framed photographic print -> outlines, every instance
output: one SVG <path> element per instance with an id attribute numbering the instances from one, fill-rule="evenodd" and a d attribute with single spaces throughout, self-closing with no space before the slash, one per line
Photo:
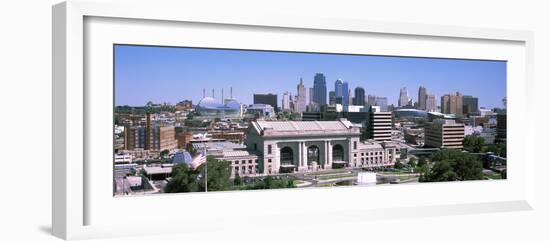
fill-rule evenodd
<path id="1" fill-rule="evenodd" d="M 174 232 L 192 232 L 235 227 L 246 220 L 260 218 L 265 221 L 255 226 L 278 225 L 289 218 L 320 222 L 328 216 L 341 220 L 359 220 L 521 210 L 530 210 L 533 193 L 534 147 L 524 140 L 533 134 L 528 106 L 531 90 L 532 34 L 526 31 L 486 29 L 334 19 L 315 19 L 286 16 L 209 16 L 178 4 L 69 1 L 53 7 L 54 146 L 53 151 L 53 229 L 56 236 L 67 239 Z M 176 206 L 184 207 L 191 218 L 183 220 L 170 214 Z M 142 220 L 164 220 L 158 226 Z M 147 10 L 153 6 L 158 10 L 153 13 Z"/>

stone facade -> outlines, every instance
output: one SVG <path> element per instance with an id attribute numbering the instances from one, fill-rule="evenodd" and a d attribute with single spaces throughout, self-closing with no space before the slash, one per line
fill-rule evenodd
<path id="1" fill-rule="evenodd" d="M 246 144 L 248 151 L 257 155 L 259 162 L 259 172 L 266 174 L 274 174 L 284 172 L 304 172 L 343 167 L 364 167 L 382 165 L 392 165 L 395 161 L 395 146 L 382 143 L 364 143 L 360 141 L 360 129 L 347 120 L 343 119 L 339 121 L 262 121 L 252 122 L 247 133 Z M 380 160 L 377 164 L 360 159 L 365 153 L 380 153 Z"/>

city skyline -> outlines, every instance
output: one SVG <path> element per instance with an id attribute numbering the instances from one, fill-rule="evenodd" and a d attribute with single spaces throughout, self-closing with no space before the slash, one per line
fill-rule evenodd
<path id="1" fill-rule="evenodd" d="M 203 97 L 203 87 L 209 97 L 213 94 L 211 89 L 215 89 L 217 99 L 221 98 L 221 89 L 225 89 L 225 98 L 229 97 L 229 88 L 233 87 L 233 97 L 244 104 L 252 104 L 253 94 L 277 93 L 280 103 L 282 94 L 286 92 L 296 95 L 296 86 L 302 77 L 306 89 L 312 88 L 315 74 L 322 73 L 326 78 L 326 100 L 328 104 L 328 91 L 334 91 L 334 84 L 338 78 L 349 83 L 350 91 L 361 86 L 365 91 L 365 95 L 374 95 L 388 98 L 388 104 L 397 105 L 400 89 L 406 87 L 413 101 L 418 101 L 414 94 L 420 86 L 425 86 L 428 94 L 433 95 L 438 99 L 443 95 L 458 92 L 462 94 L 479 97 L 479 107 L 502 107 L 502 100 L 506 95 L 506 61 L 444 59 L 332 54 L 212 49 L 115 45 L 115 105 L 141 106 L 150 101 L 157 103 L 169 102 L 173 104 L 185 99 L 189 99 L 196 103 Z M 251 88 L 251 83 L 260 83 Z"/>

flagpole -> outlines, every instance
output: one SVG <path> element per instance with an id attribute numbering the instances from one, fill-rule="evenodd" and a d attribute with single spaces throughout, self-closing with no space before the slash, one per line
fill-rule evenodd
<path id="1" fill-rule="evenodd" d="M 205 192 L 208 192 L 208 185 L 207 187 L 208 181 L 207 181 L 208 179 L 208 170 L 207 159 L 206 148 L 206 144 L 205 142 L 203 153 L 205 157 L 204 156 L 205 160 Z"/>

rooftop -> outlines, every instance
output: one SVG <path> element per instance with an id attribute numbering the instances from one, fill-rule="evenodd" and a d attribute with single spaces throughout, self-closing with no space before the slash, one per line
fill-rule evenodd
<path id="1" fill-rule="evenodd" d="M 222 157 L 240 157 L 252 155 L 247 151 L 241 150 L 236 150 L 234 151 L 226 151 L 222 154 L 225 155 Z"/>
<path id="2" fill-rule="evenodd" d="M 143 168 L 147 175 L 163 174 L 168 174 L 172 172 L 172 166 L 147 166 Z"/>
<path id="3" fill-rule="evenodd" d="M 221 141 L 223 142 L 217 142 L 197 143 L 192 143 L 193 148 L 199 150 L 206 148 L 209 150 L 215 149 L 218 150 L 227 150 L 242 149 L 246 149 L 246 146 L 242 145 L 243 144 L 238 144 L 226 141 Z"/>
<path id="4" fill-rule="evenodd" d="M 358 134 L 360 133 L 359 129 L 346 119 L 342 119 L 338 121 L 271 121 L 259 120 L 252 123 L 253 128 L 261 135 L 298 135 L 343 134 Z"/>

